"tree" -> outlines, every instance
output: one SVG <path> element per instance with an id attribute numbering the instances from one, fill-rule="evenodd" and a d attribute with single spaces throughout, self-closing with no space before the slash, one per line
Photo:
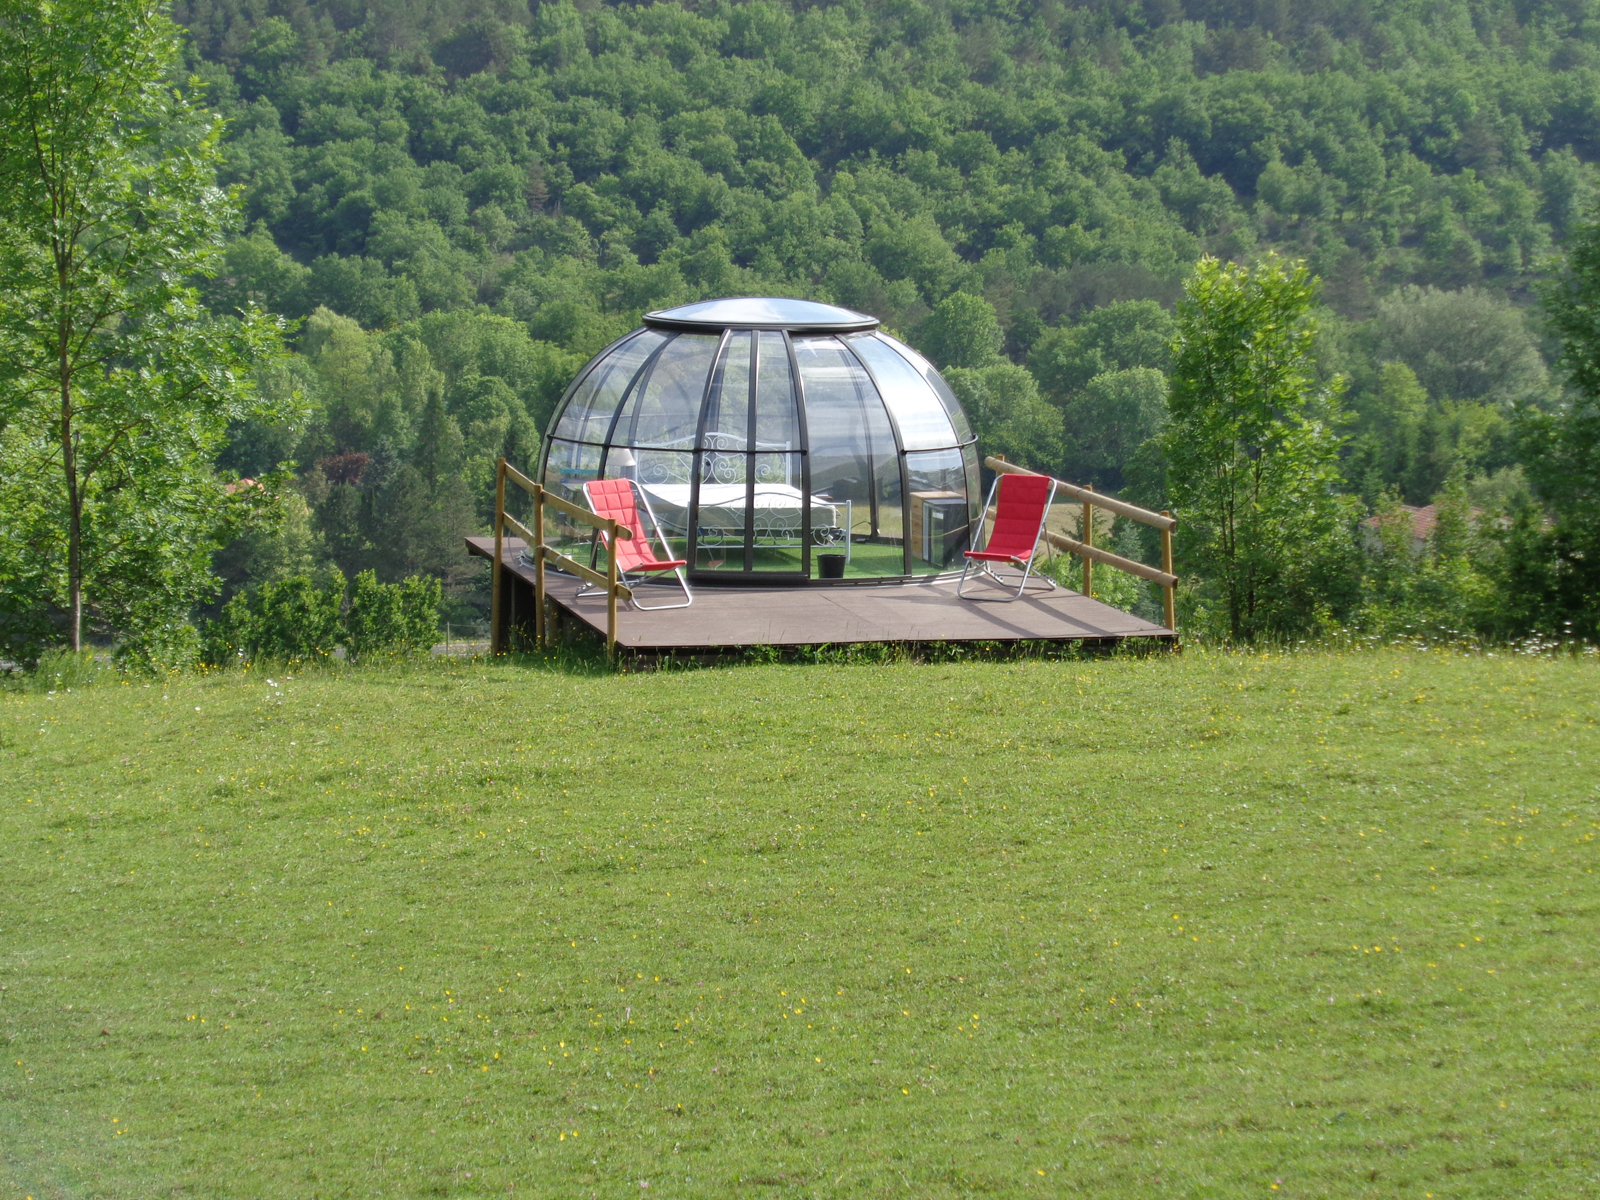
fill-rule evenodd
<path id="1" fill-rule="evenodd" d="M 1542 297 L 1550 326 L 1561 342 L 1563 368 L 1570 386 L 1570 401 L 1554 413 L 1527 406 L 1518 415 L 1526 471 L 1536 493 L 1548 510 L 1550 529 L 1544 530 L 1527 518 L 1515 532 L 1519 559 L 1542 565 L 1537 578 L 1545 609 L 1528 613 L 1530 623 L 1567 627 L 1585 639 L 1600 636 L 1600 212 L 1572 230 L 1563 269 Z"/>
<path id="2" fill-rule="evenodd" d="M 1046 395 L 1060 405 L 1098 374 L 1144 367 L 1166 372 L 1170 367 L 1170 347 L 1174 329 L 1173 317 L 1153 300 L 1116 301 L 1089 311 L 1079 323 L 1048 330 L 1034 343 L 1028 362 Z"/>
<path id="3" fill-rule="evenodd" d="M 1352 448 L 1348 473 L 1370 505 L 1376 505 L 1387 487 L 1399 485 L 1421 503 L 1417 493 L 1422 434 L 1429 412 L 1429 398 L 1412 369 L 1401 361 L 1382 363 L 1376 388 L 1356 396 L 1354 405 L 1360 426 Z"/>
<path id="4" fill-rule="evenodd" d="M 1542 399 L 1547 388 L 1547 368 L 1523 317 L 1503 296 L 1496 296 L 1476 287 L 1449 292 L 1430 287 L 1405 286 L 1379 303 L 1375 323 L 1378 359 L 1406 363 L 1433 400 L 1481 401 L 1509 408 L 1525 399 Z"/>
<path id="5" fill-rule="evenodd" d="M 252 312 L 231 319 L 209 315 L 186 280 L 213 270 L 234 206 L 215 183 L 221 122 L 173 79 L 178 66 L 179 34 L 155 0 L 67 0 L 54 4 L 0 0 L 0 424 L 5 475 L 28 492 L 28 503 L 5 511 L 9 548 L 33 555 L 36 597 L 64 609 L 70 647 L 81 649 L 87 596 L 109 623 L 125 632 L 180 619 L 210 585 L 208 556 L 229 523 L 225 484 L 210 467 L 230 420 L 250 416 L 255 408 L 243 366 L 278 345 L 279 323 Z"/>
<path id="6" fill-rule="evenodd" d="M 1203 257 L 1188 281 L 1177 318 L 1169 424 L 1163 438 L 1172 501 L 1180 519 L 1185 555 L 1206 581 L 1221 609 L 1216 621 L 1220 633 L 1239 640 L 1296 633 L 1352 599 L 1355 498 L 1338 495 L 1339 390 L 1316 384 L 1313 357 L 1318 326 L 1312 314 L 1318 283 L 1301 263 L 1286 263 L 1272 255 L 1254 269 Z"/>
<path id="7" fill-rule="evenodd" d="M 1004 339 L 993 307 L 985 298 L 958 291 L 947 297 L 936 306 L 921 325 L 918 346 L 942 368 L 979 368 L 987 366 L 999 358 Z"/>
<path id="8" fill-rule="evenodd" d="M 1060 412 L 1040 397 L 1036 383 L 1026 368 L 1009 362 L 999 362 L 979 369 L 951 368 L 944 375 L 957 395 L 974 428 L 981 454 L 998 454 L 1022 466 L 1052 474 L 1058 469 L 1062 454 L 1062 420 Z"/>
<path id="9" fill-rule="evenodd" d="M 1141 445 L 1158 434 L 1166 422 L 1168 381 L 1161 371 L 1149 366 L 1101 372 L 1068 398 L 1064 406 L 1066 447 L 1065 466 L 1066 478 L 1094 485 L 1115 492 L 1124 485 L 1124 467 L 1130 463 Z"/>

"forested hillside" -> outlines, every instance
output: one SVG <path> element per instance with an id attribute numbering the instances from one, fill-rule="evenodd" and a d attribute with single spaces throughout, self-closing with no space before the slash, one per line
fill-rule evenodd
<path id="1" fill-rule="evenodd" d="M 1306 334 L 1280 431 L 1310 420 L 1326 463 L 1304 477 L 1341 494 L 1326 567 L 1278 610 L 1328 628 L 1414 610 L 1410 596 L 1554 595 L 1592 559 L 1560 522 L 1588 510 L 1590 386 L 1567 368 L 1588 353 L 1587 285 L 1551 257 L 1585 243 L 1600 135 L 1600 0 L 1549 2 L 1035 3 L 534 3 L 506 0 L 177 0 L 170 26 L 155 0 L 43 7 L 0 0 L 7 105 L 0 357 L 26 422 L 1 423 L 3 640 L 26 660 L 62 625 L 113 641 L 164 629 L 151 645 L 193 645 L 193 605 L 222 583 L 216 599 L 306 575 L 439 576 L 451 619 L 474 620 L 485 599 L 459 539 L 487 525 L 496 456 L 530 466 L 551 408 L 581 363 L 650 309 L 718 295 L 776 292 L 868 310 L 939 363 L 968 408 L 984 449 L 1161 507 L 1191 496 L 1195 463 L 1174 474 L 1181 424 L 1238 399 L 1190 377 L 1175 350 L 1218 318 L 1179 303 L 1206 256 L 1243 264 L 1304 261 L 1319 281 L 1281 312 Z M 60 223 L 45 210 L 93 176 L 97 153 L 133 182 L 85 215 L 74 272 L 136 234 L 150 242 L 139 262 L 107 258 L 102 283 L 137 287 L 173 352 L 187 345 L 211 415 L 190 429 L 175 359 L 106 307 L 92 336 L 105 377 L 88 376 L 50 347 L 72 344 L 77 284 L 50 265 Z M 138 399 L 133 441 L 109 417 L 90 431 L 106 448 L 80 461 L 71 389 L 111 406 L 163 391 L 175 422 Z M 1201 544 L 1215 524 L 1202 510 L 1180 515 L 1179 562 L 1196 619 L 1216 597 Z M 1571 604 L 1541 599 L 1540 615 L 1431 614 L 1429 621 L 1503 633 L 1556 627 Z M 1421 560 L 1399 553 L 1398 507 L 1442 499 L 1441 533 Z M 186 228 L 142 175 L 185 163 Z M 42 131 L 76 146 L 66 175 L 32 152 Z M 132 99 L 121 44 L 145 46 L 139 84 L 160 101 Z M 233 374 L 221 350 L 252 330 L 254 366 Z M 191 266 L 164 270 L 156 221 Z M 1278 288 L 1272 268 L 1221 287 Z M 231 207 L 205 190 L 214 175 L 233 190 Z M 74 131 L 80 106 L 103 142 Z M 1356 522 L 1377 512 L 1381 547 Z M 1506 575 L 1531 561 L 1538 587 Z M 273 352 L 279 316 L 290 353 Z"/>
<path id="2" fill-rule="evenodd" d="M 1505 417 L 1513 402 L 1550 393 L 1547 364 L 1525 314 L 1529 283 L 1580 209 L 1600 142 L 1600 29 L 1594 4 L 1419 2 L 1020 4 L 882 2 L 803 6 L 768 0 L 702 6 L 416 2 L 273 3 L 189 0 L 176 13 L 192 34 L 192 64 L 229 120 L 228 181 L 242 187 L 247 224 L 208 295 L 222 309 L 250 300 L 306 322 L 293 374 L 320 414 L 303 438 L 259 429 L 237 440 L 229 464 L 248 474 L 293 459 L 327 549 L 347 567 L 448 570 L 460 528 L 482 517 L 492 457 L 531 458 L 539 429 L 574 366 L 652 307 L 709 295 L 772 292 L 824 298 L 874 313 L 964 374 L 960 385 L 1012 453 L 1111 487 L 1160 420 L 1172 302 L 1198 256 L 1251 257 L 1271 247 L 1306 259 L 1324 281 L 1324 370 L 1345 373 L 1355 414 L 1348 479 L 1372 503 L 1386 485 L 1424 504 L 1459 467 L 1491 501 L 1518 487 Z M 1005 362 L 942 351 L 928 314 L 957 291 L 985 298 L 1002 329 Z M 1034 406 L 1033 383 L 1064 418 L 1007 423 L 1007 406 Z"/>

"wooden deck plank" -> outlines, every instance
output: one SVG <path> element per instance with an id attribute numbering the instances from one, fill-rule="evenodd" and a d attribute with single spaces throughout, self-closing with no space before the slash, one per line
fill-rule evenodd
<path id="1" fill-rule="evenodd" d="M 1000 602 L 1001 590 L 989 589 L 996 601 L 957 598 L 953 579 L 900 584 L 789 588 L 773 587 L 698 587 L 692 607 L 653 612 L 623 606 L 619 613 L 619 645 L 641 651 L 726 649 L 761 645 L 806 646 L 827 644 L 1050 640 L 1064 641 L 1136 638 L 1174 639 L 1172 631 L 1064 588 L 1033 594 L 1013 603 Z M 579 581 L 548 570 L 546 589 L 559 606 L 603 634 L 606 612 L 604 596 L 578 598 Z M 531 585 L 534 569 L 520 560 L 524 542 L 507 538 L 503 563 L 509 572 Z M 646 602 L 665 602 L 678 593 L 675 586 L 648 584 L 639 589 Z M 487 558 L 493 556 L 492 538 L 468 538 L 469 551 Z"/>

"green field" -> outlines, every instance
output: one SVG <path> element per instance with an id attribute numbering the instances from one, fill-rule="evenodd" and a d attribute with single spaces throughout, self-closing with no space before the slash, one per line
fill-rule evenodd
<path id="1" fill-rule="evenodd" d="M 1570 1197 L 1600 1194 L 1600 663 L 1407 651 L 1237 656 L 1190 651 L 1180 658 L 953 665 L 760 666 L 638 676 L 474 663 L 288 676 L 258 672 L 0 697 L 0 1195 L 7 1197 L 665 1196 Z"/>

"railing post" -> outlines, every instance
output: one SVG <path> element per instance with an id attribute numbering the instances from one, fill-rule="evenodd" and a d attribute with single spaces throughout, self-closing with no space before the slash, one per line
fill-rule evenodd
<path id="1" fill-rule="evenodd" d="M 533 513 L 535 593 L 536 606 L 535 617 L 535 647 L 542 652 L 546 647 L 545 614 L 544 505 L 544 490 L 542 485 L 536 485 L 532 492 L 534 507 Z"/>
<path id="2" fill-rule="evenodd" d="M 1082 514 L 1080 534 L 1080 540 L 1084 545 L 1092 547 L 1094 543 L 1093 512 L 1092 500 L 1084 499 L 1082 506 Z M 1093 562 L 1088 556 L 1082 556 L 1082 593 L 1085 598 L 1092 599 Z M 1084 485 L 1086 490 L 1092 491 L 1092 485 Z"/>
<path id="3" fill-rule="evenodd" d="M 607 525 L 609 536 L 608 542 L 607 591 L 607 655 L 609 660 L 615 662 L 617 651 L 617 600 L 618 570 L 617 535 L 618 525 L 615 520 L 608 520 Z"/>
<path id="4" fill-rule="evenodd" d="M 1170 527 L 1161 529 L 1162 570 L 1169 576 L 1173 574 L 1173 546 L 1172 531 Z M 1175 586 L 1169 584 L 1164 587 L 1164 616 L 1166 627 L 1176 633 L 1175 610 Z M 1171 514 L 1168 510 L 1162 510 L 1161 516 L 1170 518 Z"/>
<path id="5" fill-rule="evenodd" d="M 494 535 L 494 553 L 492 567 L 491 596 L 491 655 L 498 655 L 504 650 L 501 626 L 502 604 L 502 561 L 504 534 L 504 518 L 506 471 L 506 460 L 502 455 L 497 462 Z"/>

